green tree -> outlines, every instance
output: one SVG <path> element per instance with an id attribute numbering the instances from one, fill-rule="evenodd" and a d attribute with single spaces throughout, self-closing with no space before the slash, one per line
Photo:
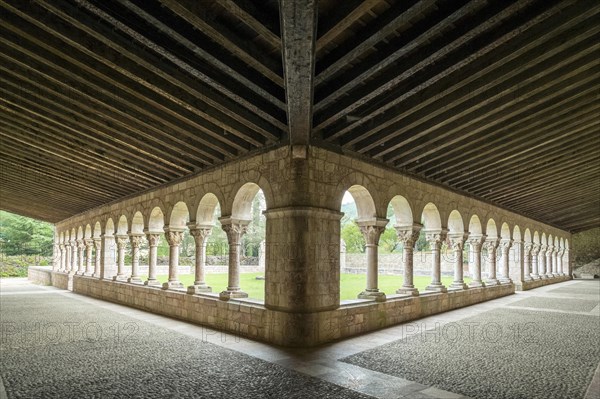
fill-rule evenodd
<path id="1" fill-rule="evenodd" d="M 348 223 L 342 227 L 341 234 L 342 238 L 346 244 L 346 249 L 347 253 L 364 253 L 366 248 L 366 244 L 363 236 L 358 226 L 354 223 Z"/>
<path id="2" fill-rule="evenodd" d="M 22 216 L 3 211 L 0 211 L 0 239 L 2 243 L 1 251 L 6 255 L 32 255 L 51 256 L 53 249 L 54 228 L 51 224 Z"/>

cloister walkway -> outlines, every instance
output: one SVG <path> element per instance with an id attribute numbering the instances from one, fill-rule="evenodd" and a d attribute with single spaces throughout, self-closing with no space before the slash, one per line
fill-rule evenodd
<path id="1" fill-rule="evenodd" d="M 18 398 L 57 397 L 146 397 L 234 397 L 245 398 L 261 397 L 396 398 L 516 398 L 598 398 L 599 392 L 600 286 L 597 281 L 574 280 L 523 292 L 311 349 L 285 349 L 258 342 L 51 287 L 37 286 L 23 279 L 1 279 L 0 284 L 0 321 L 2 328 L 0 347 L 0 397 Z"/>

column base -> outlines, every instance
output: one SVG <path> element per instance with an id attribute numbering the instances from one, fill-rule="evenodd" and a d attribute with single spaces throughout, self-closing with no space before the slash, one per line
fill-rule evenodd
<path id="1" fill-rule="evenodd" d="M 468 284 L 469 288 L 479 288 L 484 287 L 487 285 L 482 281 L 472 281 Z"/>
<path id="2" fill-rule="evenodd" d="M 240 290 L 234 291 L 228 290 L 226 290 L 219 293 L 219 299 L 224 300 L 228 300 L 234 298 L 248 298 L 248 294 Z"/>
<path id="3" fill-rule="evenodd" d="M 513 283 L 511 279 L 509 278 L 500 278 L 499 283 L 502 285 L 508 285 Z"/>
<path id="4" fill-rule="evenodd" d="M 541 280 L 541 276 L 539 275 L 532 275 L 532 279 L 535 280 Z"/>
<path id="5" fill-rule="evenodd" d="M 128 284 L 129 283 L 140 284 L 144 283 L 143 282 L 140 277 L 133 277 L 133 276 L 127 279 Z"/>
<path id="6" fill-rule="evenodd" d="M 115 281 L 119 281 L 126 282 L 127 280 L 127 276 L 123 275 L 115 275 L 117 276 L 113 276 L 112 280 Z"/>
<path id="7" fill-rule="evenodd" d="M 190 294 L 209 293 L 213 292 L 211 287 L 206 285 L 206 284 L 196 284 L 187 287 L 187 293 Z"/>
<path id="8" fill-rule="evenodd" d="M 547 274 L 546 277 L 547 279 L 551 279 L 555 277 L 551 274 Z"/>
<path id="9" fill-rule="evenodd" d="M 485 283 L 486 286 L 495 286 L 500 285 L 500 282 L 496 279 L 487 279 Z"/>
<path id="10" fill-rule="evenodd" d="M 525 276 L 523 280 L 523 281 L 528 282 L 533 280 L 533 278 L 529 276 Z"/>
<path id="11" fill-rule="evenodd" d="M 148 286 L 153 286 L 158 287 L 162 286 L 162 283 L 159 283 L 161 282 L 155 279 L 153 279 L 151 280 L 144 281 L 143 285 Z"/>
<path id="12" fill-rule="evenodd" d="M 357 298 L 360 299 L 365 299 L 374 300 L 378 302 L 382 302 L 386 301 L 386 297 L 385 293 L 378 291 L 370 291 L 366 290 L 358 294 Z"/>
<path id="13" fill-rule="evenodd" d="M 413 296 L 419 296 L 419 292 L 417 288 L 411 287 L 402 287 L 397 290 L 396 291 L 397 294 L 403 294 Z"/>
<path id="14" fill-rule="evenodd" d="M 444 285 L 440 284 L 432 284 L 428 286 L 427 286 L 425 290 L 428 291 L 432 291 L 441 293 L 445 293 L 447 292 L 447 288 Z"/>
<path id="15" fill-rule="evenodd" d="M 163 290 L 174 289 L 180 289 L 184 288 L 183 284 L 179 281 L 169 281 L 165 283 L 163 283 L 162 288 Z"/>
<path id="16" fill-rule="evenodd" d="M 89 272 L 85 272 L 81 275 L 89 277 L 93 277 L 93 273 Z"/>
<path id="17" fill-rule="evenodd" d="M 453 282 L 448 288 L 448 290 L 464 290 L 469 288 L 470 287 L 466 284 L 464 282 Z"/>

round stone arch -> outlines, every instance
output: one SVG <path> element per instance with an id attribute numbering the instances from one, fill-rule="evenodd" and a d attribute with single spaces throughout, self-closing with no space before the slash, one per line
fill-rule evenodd
<path id="1" fill-rule="evenodd" d="M 165 217 L 163 209 L 161 206 L 163 202 L 161 202 L 153 206 L 147 211 L 144 213 L 147 215 L 144 219 L 146 222 L 144 229 L 149 232 L 157 232 L 162 233 L 165 225 Z"/>
<path id="2" fill-rule="evenodd" d="M 76 238 L 79 240 L 84 238 L 84 231 L 82 226 L 80 225 L 77 229 Z"/>
<path id="3" fill-rule="evenodd" d="M 500 238 L 504 240 L 510 240 L 512 237 L 511 230 L 509 225 L 507 222 L 503 222 L 501 223 L 500 234 Z"/>
<path id="4" fill-rule="evenodd" d="M 129 229 L 129 220 L 125 214 L 121 214 L 117 220 L 116 229 L 116 235 L 125 235 L 128 233 Z"/>
<path id="5" fill-rule="evenodd" d="M 109 216 L 108 216 L 102 221 L 104 222 L 102 228 L 102 234 L 110 236 L 114 235 L 116 231 L 115 229 L 115 225 L 113 217 Z"/>
<path id="6" fill-rule="evenodd" d="M 533 242 L 533 237 L 529 228 L 525 228 L 523 239 L 524 243 L 532 244 Z"/>
<path id="7" fill-rule="evenodd" d="M 453 209 L 450 213 L 447 220 L 447 228 L 449 233 L 459 234 L 464 234 L 466 230 L 465 227 L 465 222 L 461 213 L 457 209 Z"/>
<path id="8" fill-rule="evenodd" d="M 84 237 L 85 239 L 89 239 L 92 238 L 92 229 L 90 224 L 88 223 L 85 227 L 84 233 Z"/>
<path id="9" fill-rule="evenodd" d="M 356 172 L 352 172 L 344 176 L 337 185 L 334 195 L 334 203 L 330 204 L 331 208 L 337 210 L 341 209 L 343 198 L 346 191 L 349 191 L 355 201 L 357 208 L 359 220 L 372 220 L 378 218 L 385 218 L 387 214 L 387 209 L 388 201 L 383 206 L 378 193 L 380 192 L 374 182 L 368 177 Z"/>
<path id="10" fill-rule="evenodd" d="M 396 220 L 397 226 L 411 226 L 415 223 L 420 223 L 420 221 L 415 221 L 414 216 L 410 202 L 405 196 L 397 194 L 393 196 L 389 202 L 392 207 Z"/>
<path id="11" fill-rule="evenodd" d="M 216 201 L 220 207 L 222 213 L 225 201 L 221 188 L 215 183 L 212 182 L 202 186 L 198 191 L 199 195 L 196 195 L 195 199 L 191 208 L 190 207 L 191 212 L 190 217 L 192 222 L 199 224 L 205 223 L 201 220 L 206 217 L 205 212 L 209 210 L 204 205 L 209 205 L 207 201 L 210 198 Z M 205 197 L 210 194 L 212 197 Z M 214 215 L 214 208 L 213 213 Z"/>
<path id="12" fill-rule="evenodd" d="M 182 229 L 187 228 L 187 223 L 189 220 L 189 210 L 188 206 L 185 201 L 177 201 L 173 206 L 169 208 L 166 220 L 168 220 L 168 227 L 173 228 Z"/>
<path id="13" fill-rule="evenodd" d="M 541 245 L 546 245 L 548 244 L 547 237 L 546 233 L 544 232 L 543 231 L 541 235 L 541 239 L 540 241 Z"/>
<path id="14" fill-rule="evenodd" d="M 234 214 L 234 204 L 239 206 L 239 197 L 236 203 L 236 199 L 240 193 L 240 190 L 245 189 L 242 191 L 246 192 L 246 189 L 251 186 L 258 186 L 257 193 L 259 189 L 262 191 L 265 198 L 266 206 L 266 211 L 276 206 L 275 204 L 275 200 L 271 186 L 267 179 L 256 172 L 258 176 L 254 176 L 255 178 L 246 179 L 237 181 L 230 189 L 228 197 L 224 197 L 220 198 L 221 214 L 223 216 L 229 216 Z M 253 200 L 254 196 L 251 197 Z"/>
<path id="15" fill-rule="evenodd" d="M 261 186 L 253 182 L 247 182 L 239 187 L 239 188 L 235 193 L 229 209 L 225 212 L 221 207 L 221 217 L 229 217 L 234 220 L 247 221 L 252 220 L 251 213 L 252 203 L 259 190 L 262 190 Z M 268 210 L 270 205 L 265 195 L 266 209 Z M 263 189 L 263 194 L 266 192 Z"/>
<path id="16" fill-rule="evenodd" d="M 98 221 L 94 222 L 94 226 L 92 236 L 92 238 L 100 238 L 101 234 L 102 234 L 102 230 L 100 221 L 96 220 Z"/>
<path id="17" fill-rule="evenodd" d="M 534 244 L 541 244 L 541 237 L 538 231 L 536 230 L 535 229 L 532 240 Z"/>
<path id="18" fill-rule="evenodd" d="M 218 204 L 220 206 L 221 203 L 218 196 L 211 192 L 208 192 L 202 196 L 194 209 L 196 210 L 192 214 L 194 218 L 194 222 L 198 225 L 209 226 L 213 225 L 214 214 Z"/>
<path id="19" fill-rule="evenodd" d="M 493 217 L 489 217 L 485 225 L 485 229 L 484 234 L 489 238 L 498 238 L 500 237 L 499 232 L 499 230 L 495 220 Z"/>
<path id="20" fill-rule="evenodd" d="M 472 214 L 472 215 L 469 220 L 468 229 L 469 234 L 474 236 L 479 235 L 483 235 L 483 229 L 482 225 L 481 220 L 477 214 Z"/>
<path id="21" fill-rule="evenodd" d="M 140 211 L 136 211 L 131 218 L 131 223 L 130 227 L 129 232 L 136 234 L 142 234 L 144 229 L 145 224 L 144 222 L 145 220 L 142 212 Z"/>
<path id="22" fill-rule="evenodd" d="M 442 226 L 442 222 L 441 215 L 437 206 L 432 202 L 428 202 L 423 208 L 421 213 L 425 232 L 426 231 L 441 231 L 443 227 Z"/>

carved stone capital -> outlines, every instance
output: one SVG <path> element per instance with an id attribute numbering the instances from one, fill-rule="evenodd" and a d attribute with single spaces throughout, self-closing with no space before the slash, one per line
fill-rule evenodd
<path id="1" fill-rule="evenodd" d="M 414 224 L 411 226 L 395 226 L 396 231 L 398 239 L 402 243 L 404 247 L 414 247 L 414 246 L 418 240 L 422 226 L 421 224 Z"/>
<path id="2" fill-rule="evenodd" d="M 509 239 L 502 239 L 501 238 L 499 246 L 503 252 L 508 252 L 512 245 L 513 245 L 513 241 Z"/>
<path id="3" fill-rule="evenodd" d="M 144 236 L 142 235 L 144 234 L 139 234 L 131 233 L 130 235 L 129 233 L 130 241 L 132 249 L 135 248 L 139 248 L 142 242 Z"/>
<path id="4" fill-rule="evenodd" d="M 468 237 L 467 241 L 471 247 L 472 250 L 477 253 L 481 251 L 482 247 L 483 244 L 486 238 L 486 236 L 485 235 L 477 234 L 473 234 Z"/>
<path id="5" fill-rule="evenodd" d="M 524 252 L 525 256 L 529 256 L 532 252 L 533 248 L 533 244 L 531 243 L 525 243 L 524 246 Z"/>
<path id="6" fill-rule="evenodd" d="M 102 243 L 100 238 L 95 238 L 93 239 L 94 245 L 96 250 L 99 251 L 101 250 Z"/>
<path id="7" fill-rule="evenodd" d="M 439 231 L 425 231 L 426 236 L 426 240 L 432 248 L 440 248 L 442 243 L 446 240 L 447 231 L 446 230 L 443 230 Z"/>
<path id="8" fill-rule="evenodd" d="M 165 237 L 170 247 L 182 245 L 181 244 L 181 243 L 183 239 L 183 230 L 182 230 L 165 229 Z"/>
<path id="9" fill-rule="evenodd" d="M 487 250 L 489 254 L 490 253 L 495 253 L 495 252 L 499 245 L 499 239 L 495 238 L 486 238 L 486 239 L 483 244 L 483 248 Z"/>
<path id="10" fill-rule="evenodd" d="M 202 246 L 206 238 L 210 236 L 212 232 L 212 226 L 207 226 L 205 227 L 194 227 L 190 228 L 190 234 L 193 238 L 194 236 L 195 244 L 198 246 Z"/>
<path id="11" fill-rule="evenodd" d="M 84 239 L 79 239 L 77 240 L 76 241 L 76 246 L 80 249 L 84 249 L 86 245 Z"/>
<path id="12" fill-rule="evenodd" d="M 447 237 L 450 248 L 454 251 L 462 251 L 464 246 L 465 241 L 468 237 L 468 234 L 460 233 L 451 233 L 447 235 Z"/>
<path id="13" fill-rule="evenodd" d="M 532 255 L 537 256 L 540 251 L 541 247 L 539 244 L 534 243 L 533 245 L 532 243 L 531 251 Z"/>
<path id="14" fill-rule="evenodd" d="M 379 241 L 380 236 L 385 230 L 385 226 L 369 225 L 359 225 L 359 228 L 364 238 L 367 245 L 377 245 Z"/>
<path id="15" fill-rule="evenodd" d="M 154 232 L 147 232 L 146 235 L 147 240 L 150 247 L 154 247 L 158 246 L 162 233 Z"/>
<path id="16" fill-rule="evenodd" d="M 223 231 L 226 233 L 230 245 L 235 245 L 239 244 L 242 236 L 247 232 L 249 221 L 243 220 L 238 220 L 230 218 L 220 218 Z"/>
<path id="17" fill-rule="evenodd" d="M 91 248 L 94 244 L 94 240 L 90 238 L 91 239 L 87 239 L 83 240 L 85 241 L 85 247 L 87 248 Z"/>
<path id="18" fill-rule="evenodd" d="M 119 235 L 115 236 L 115 241 L 118 249 L 120 250 L 124 248 L 127 244 L 129 240 L 129 237 L 125 235 Z"/>

